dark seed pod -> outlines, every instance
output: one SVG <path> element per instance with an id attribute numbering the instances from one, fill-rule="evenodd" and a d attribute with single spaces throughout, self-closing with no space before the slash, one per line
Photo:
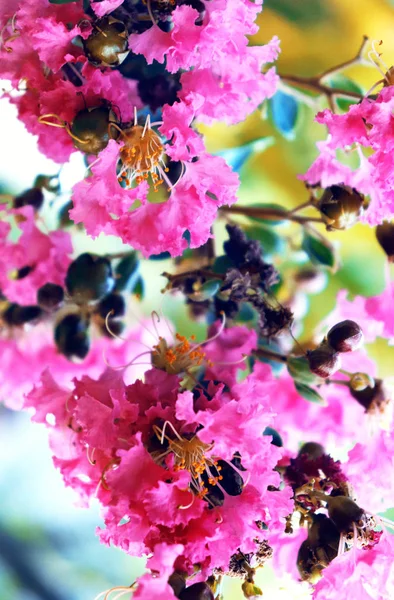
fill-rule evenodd
<path id="1" fill-rule="evenodd" d="M 34 187 L 28 190 L 27 190 L 18 196 L 14 198 L 13 204 L 14 208 L 20 208 L 26 206 L 33 206 L 34 210 L 38 211 L 41 207 L 44 201 L 44 195 L 41 188 Z"/>
<path id="2" fill-rule="evenodd" d="M 56 284 L 48 283 L 38 289 L 37 294 L 37 302 L 39 306 L 45 310 L 50 311 L 54 310 L 60 307 L 64 299 L 64 291 L 62 287 Z"/>
<path id="3" fill-rule="evenodd" d="M 115 293 L 111 293 L 101 299 L 98 305 L 98 311 L 101 317 L 105 319 L 108 314 L 111 313 L 111 319 L 125 315 L 126 306 L 124 298 L 121 294 Z"/>
<path id="4" fill-rule="evenodd" d="M 214 600 L 214 596 L 212 591 L 210 587 L 204 582 L 200 582 L 192 585 L 186 588 L 180 593 L 179 598 L 181 600 Z"/>
<path id="5" fill-rule="evenodd" d="M 87 39 L 83 41 L 84 52 L 89 61 L 95 66 L 99 66 L 116 67 L 121 63 L 128 51 L 128 33 L 123 22 L 110 16 L 106 16 L 93 22 L 93 30 Z"/>
<path id="6" fill-rule="evenodd" d="M 70 128 L 73 138 L 74 146 L 87 154 L 91 154 L 96 155 L 106 147 L 110 139 L 117 139 L 119 135 L 119 131 L 112 124 L 118 125 L 118 120 L 115 114 L 110 107 L 105 105 L 88 109 L 84 109 L 77 113 Z"/>
<path id="7" fill-rule="evenodd" d="M 329 516 L 340 532 L 353 531 L 353 523 L 357 523 L 364 516 L 365 511 L 356 504 L 351 498 L 344 496 L 329 496 L 327 501 L 328 507 L 328 512 Z"/>
<path id="8" fill-rule="evenodd" d="M 385 222 L 382 224 L 377 226 L 375 231 L 377 240 L 380 245 L 386 254 L 390 262 L 394 262 L 394 223 Z"/>
<path id="9" fill-rule="evenodd" d="M 186 588 L 186 575 L 177 571 L 176 571 L 168 578 L 168 583 L 172 588 L 174 592 L 175 596 L 179 597 L 180 593 Z"/>
<path id="10" fill-rule="evenodd" d="M 110 261 L 104 257 L 100 257 L 89 253 L 84 253 L 71 263 L 66 274 L 65 283 L 68 292 L 73 299 L 78 304 L 82 304 L 97 300 L 103 297 L 111 292 L 115 284 Z"/>
<path id="11" fill-rule="evenodd" d="M 325 189 L 323 194 L 317 206 L 327 224 L 327 228 L 342 230 L 354 225 L 363 212 L 364 197 L 355 189 L 344 185 L 334 185 Z"/>
<path id="12" fill-rule="evenodd" d="M 324 341 L 319 347 L 311 351 L 307 351 L 307 358 L 311 372 L 316 375 L 323 378 L 328 378 L 340 368 L 341 364 L 339 354 L 326 343 Z"/>
<path id="13" fill-rule="evenodd" d="M 383 386 L 383 380 L 379 379 L 375 379 L 372 387 L 368 386 L 361 390 L 355 390 L 350 387 L 350 392 L 353 398 L 357 400 L 365 409 L 367 412 L 374 407 L 374 406 L 378 408 L 386 403 L 386 401 Z"/>
<path id="14" fill-rule="evenodd" d="M 11 303 L 2 314 L 2 318 L 4 322 L 11 326 L 21 326 L 27 323 L 36 321 L 40 318 L 42 314 L 42 310 L 39 306 L 31 305 L 23 306 L 16 303 Z"/>
<path id="15" fill-rule="evenodd" d="M 62 319 L 56 326 L 54 334 L 55 342 L 58 350 L 68 358 L 77 357 L 81 359 L 85 358 L 88 353 L 90 345 L 90 342 L 87 329 L 89 324 L 78 314 L 69 314 Z"/>
<path id="16" fill-rule="evenodd" d="M 268 426 L 264 429 L 263 435 L 271 435 L 272 439 L 271 444 L 272 444 L 278 447 L 283 447 L 283 442 L 281 437 L 278 432 L 274 429 Z"/>
<path id="17" fill-rule="evenodd" d="M 319 458 L 325 454 L 324 448 L 321 444 L 314 442 L 308 442 L 303 444 L 299 450 L 298 456 L 307 455 L 311 460 L 315 460 Z"/>
<path id="18" fill-rule="evenodd" d="M 34 270 L 34 266 L 31 266 L 27 265 L 17 270 L 15 278 L 16 280 L 20 280 L 25 278 L 26 277 Z"/>
<path id="19" fill-rule="evenodd" d="M 345 320 L 333 326 L 328 332 L 327 337 L 328 344 L 336 351 L 342 353 L 357 350 L 361 345 L 363 341 L 363 333 L 359 325 L 355 322 L 351 320 Z"/>
<path id="20" fill-rule="evenodd" d="M 110 331 L 109 331 L 104 324 L 101 329 L 103 334 L 107 336 L 107 337 L 120 336 L 124 330 L 125 326 L 124 322 L 114 319 L 108 319 L 108 325 L 110 329 Z"/>
<path id="21" fill-rule="evenodd" d="M 167 74 L 160 73 L 152 77 L 141 79 L 138 83 L 138 93 L 143 103 L 148 105 L 153 112 L 154 112 L 165 104 L 173 105 L 177 100 L 177 94 L 181 87 L 179 79 L 179 75 Z"/>

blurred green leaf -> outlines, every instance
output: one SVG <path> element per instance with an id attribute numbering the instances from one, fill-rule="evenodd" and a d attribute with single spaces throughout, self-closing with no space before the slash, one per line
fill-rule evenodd
<path id="1" fill-rule="evenodd" d="M 234 263 L 226 255 L 222 255 L 218 257 L 217 257 L 212 267 L 212 271 L 215 273 L 221 274 L 225 274 L 228 269 L 234 267 Z"/>
<path id="2" fill-rule="evenodd" d="M 294 384 L 297 391 L 302 397 L 310 402 L 318 404 L 325 406 L 327 405 L 326 400 L 315 390 L 309 386 L 303 383 L 295 381 Z"/>
<path id="3" fill-rule="evenodd" d="M 334 269 L 337 267 L 337 260 L 335 250 L 332 244 L 326 239 L 324 240 L 320 237 L 308 231 L 305 231 L 302 243 L 302 249 L 306 252 L 312 263 L 327 267 Z"/>
<path id="4" fill-rule="evenodd" d="M 269 227 L 261 226 L 254 226 L 246 227 L 244 230 L 248 238 L 254 240 L 258 240 L 261 244 L 263 249 L 264 255 L 270 255 L 282 253 L 284 249 L 285 245 L 283 237 L 279 235 Z"/>
<path id="5" fill-rule="evenodd" d="M 207 281 L 201 285 L 200 289 L 190 296 L 194 301 L 198 302 L 202 302 L 211 298 L 214 297 L 219 290 L 223 282 L 221 279 L 212 279 Z"/>
<path id="6" fill-rule="evenodd" d="M 139 277 L 139 260 L 136 252 L 132 251 L 126 256 L 121 259 L 115 269 L 115 289 L 117 292 L 126 291 L 124 290 L 131 291 L 134 289 Z"/>
<path id="7" fill-rule="evenodd" d="M 269 103 L 271 118 L 275 126 L 278 130 L 286 139 L 293 140 L 295 137 L 295 132 L 299 111 L 299 105 L 297 101 L 293 96 L 282 91 L 278 90 L 270 100 Z"/>
<path id="8" fill-rule="evenodd" d="M 136 296 L 137 296 L 139 300 L 143 300 L 145 293 L 145 286 L 143 278 L 139 276 L 133 289 L 132 288 L 132 293 Z"/>
<path id="9" fill-rule="evenodd" d="M 293 379 L 299 382 L 306 384 L 315 382 L 317 378 L 310 370 L 308 360 L 303 356 L 298 357 L 289 357 L 287 361 L 287 368 L 289 373 Z"/>
<path id="10" fill-rule="evenodd" d="M 265 137 L 258 139 L 241 146 L 224 150 L 218 153 L 218 155 L 225 159 L 227 163 L 231 166 L 234 171 L 239 172 L 250 157 L 254 154 L 263 152 L 269 147 L 273 145 L 275 141 L 274 137 Z"/>
<path id="11" fill-rule="evenodd" d="M 335 88 L 339 88 L 345 91 L 360 93 L 362 96 L 363 92 L 359 85 L 349 78 L 342 74 L 338 73 L 330 77 L 328 81 L 329 86 Z M 350 106 L 358 102 L 358 100 L 349 98 L 340 97 L 335 100 L 338 106 L 342 111 L 347 112 Z"/>
<path id="12" fill-rule="evenodd" d="M 264 5 L 265 10 L 269 8 L 288 20 L 302 24 L 312 23 L 316 26 L 319 22 L 326 21 L 331 14 L 329 3 L 328 3 L 323 0 L 304 0 L 298 2 L 294 0 L 265 0 Z"/>

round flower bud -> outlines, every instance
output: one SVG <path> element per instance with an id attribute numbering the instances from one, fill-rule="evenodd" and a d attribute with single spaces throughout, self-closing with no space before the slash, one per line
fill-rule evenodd
<path id="1" fill-rule="evenodd" d="M 369 385 L 361 390 L 356 390 L 350 384 L 350 392 L 353 398 L 356 399 L 368 412 L 374 406 L 378 407 L 386 403 L 385 395 L 383 387 L 383 381 L 380 379 L 376 379 L 371 386 Z"/>
<path id="2" fill-rule="evenodd" d="M 77 357 L 81 359 L 85 358 L 88 353 L 90 345 L 90 342 L 87 330 L 88 323 L 80 314 L 67 314 L 56 326 L 54 336 L 56 345 L 59 351 L 68 358 Z"/>
<path id="3" fill-rule="evenodd" d="M 307 358 L 311 372 L 320 377 L 325 379 L 333 375 L 341 366 L 339 354 L 329 345 L 327 343 L 323 342 L 319 347 L 311 351 L 307 351 Z"/>
<path id="4" fill-rule="evenodd" d="M 89 61 L 95 66 L 117 67 L 123 61 L 128 52 L 128 33 L 124 24 L 120 21 L 110 16 L 106 16 L 93 23 L 93 30 L 87 39 L 82 41 L 85 54 Z"/>
<path id="5" fill-rule="evenodd" d="M 104 149 L 105 149 L 110 139 L 117 139 L 120 131 L 110 124 L 117 124 L 118 120 L 115 114 L 109 106 L 104 105 L 88 109 L 84 109 L 77 113 L 70 128 L 73 138 L 74 146 L 84 153 L 96 155 Z"/>
<path id="6" fill-rule="evenodd" d="M 390 262 L 394 262 L 394 223 L 385 222 L 382 224 L 377 226 L 375 232 L 377 240 L 380 245 L 386 254 Z"/>
<path id="7" fill-rule="evenodd" d="M 115 293 L 111 293 L 102 298 L 99 303 L 98 307 L 98 311 L 101 317 L 105 319 L 109 312 L 111 314 L 111 318 L 121 317 L 125 314 L 126 306 L 124 298 L 121 294 Z"/>
<path id="8" fill-rule="evenodd" d="M 65 284 L 68 292 L 73 299 L 78 304 L 82 304 L 97 300 L 103 297 L 111 292 L 115 284 L 110 261 L 104 257 L 100 257 L 94 254 L 84 253 L 71 263 L 66 273 Z"/>
<path id="9" fill-rule="evenodd" d="M 351 320 L 345 320 L 333 326 L 328 332 L 327 337 L 328 344 L 336 351 L 342 353 L 357 350 L 361 345 L 363 341 L 363 333 L 359 325 L 355 322 Z"/>
<path id="10" fill-rule="evenodd" d="M 62 303 L 64 299 L 64 291 L 62 287 L 58 285 L 52 283 L 48 283 L 38 289 L 37 294 L 37 302 L 39 306 L 45 310 L 50 311 L 57 309 Z"/>
<path id="11" fill-rule="evenodd" d="M 299 448 L 298 456 L 307 455 L 310 460 L 315 460 L 319 458 L 325 454 L 324 448 L 321 444 L 314 442 L 308 442 L 304 444 Z"/>
<path id="12" fill-rule="evenodd" d="M 341 230 L 346 229 L 353 225 L 361 215 L 363 211 L 364 198 L 356 189 L 343 185 L 334 185 L 325 189 L 322 196 L 317 205 L 317 207 L 321 213 L 323 218 L 326 222 L 328 228 Z"/>
<path id="13" fill-rule="evenodd" d="M 365 373 L 361 373 L 357 372 L 352 375 L 350 379 L 350 386 L 351 390 L 358 392 L 362 391 L 369 387 L 372 388 L 376 385 L 372 377 Z"/>
<path id="14" fill-rule="evenodd" d="M 365 511 L 356 504 L 351 498 L 344 496 L 329 496 L 327 500 L 328 513 L 331 520 L 333 521 L 340 532 L 353 531 L 353 523 L 357 523 L 364 515 Z"/>
<path id="15" fill-rule="evenodd" d="M 14 198 L 13 203 L 14 208 L 21 208 L 25 206 L 33 206 L 34 210 L 39 210 L 44 202 L 44 195 L 41 188 L 37 187 L 34 187 L 28 190 L 27 190 L 18 196 Z"/>
<path id="16" fill-rule="evenodd" d="M 176 571 L 168 578 L 168 583 L 172 588 L 174 592 L 175 596 L 179 597 L 180 593 L 186 588 L 186 575 L 177 571 Z"/>
<path id="17" fill-rule="evenodd" d="M 210 587 L 204 582 L 200 582 L 192 585 L 186 588 L 181 592 L 179 596 L 178 596 L 180 600 L 214 600 L 214 596 L 212 591 Z"/>

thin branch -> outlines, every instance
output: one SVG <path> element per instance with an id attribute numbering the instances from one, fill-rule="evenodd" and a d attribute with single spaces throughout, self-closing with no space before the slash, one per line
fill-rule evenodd
<path id="1" fill-rule="evenodd" d="M 253 355 L 257 357 L 271 359 L 280 362 L 286 363 L 288 359 L 288 356 L 265 348 L 258 348 L 252 352 Z"/>
<path id="2" fill-rule="evenodd" d="M 225 213 L 238 214 L 251 217 L 269 220 L 283 219 L 293 221 L 302 224 L 313 222 L 320 223 L 326 223 L 322 218 L 302 216 L 292 214 L 292 211 L 269 208 L 255 208 L 251 206 L 244 207 L 240 206 L 225 206 L 220 208 L 220 213 Z"/>

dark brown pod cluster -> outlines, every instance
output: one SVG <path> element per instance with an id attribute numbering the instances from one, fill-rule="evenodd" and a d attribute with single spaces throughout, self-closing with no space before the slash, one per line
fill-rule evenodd
<path id="1" fill-rule="evenodd" d="M 356 189 L 343 185 L 334 185 L 325 189 L 317 205 L 320 212 L 327 225 L 327 229 L 343 230 L 353 226 L 363 212 L 364 198 Z"/>
<path id="2" fill-rule="evenodd" d="M 93 30 L 87 39 L 83 41 L 84 52 L 89 61 L 95 66 L 114 67 L 119 66 L 127 54 L 128 50 L 128 32 L 123 22 L 111 16 L 106 16 L 92 23 Z"/>
<path id="3" fill-rule="evenodd" d="M 307 351 L 307 358 L 311 372 L 320 377 L 325 379 L 331 376 L 341 367 L 341 363 L 339 355 L 325 340 L 316 349 L 311 351 Z"/>
<path id="4" fill-rule="evenodd" d="M 326 338 L 315 350 L 307 351 L 307 358 L 311 372 L 320 377 L 327 378 L 340 369 L 341 363 L 339 354 L 356 350 L 360 347 L 363 341 L 363 334 L 359 325 L 355 322 L 351 320 L 344 320 L 332 327 L 329 331 Z"/>

